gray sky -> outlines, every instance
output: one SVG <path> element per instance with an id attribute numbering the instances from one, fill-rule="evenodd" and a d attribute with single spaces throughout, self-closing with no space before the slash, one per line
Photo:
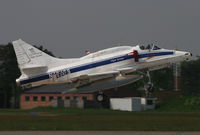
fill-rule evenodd
<path id="1" fill-rule="evenodd" d="M 6 44 L 9 42 L 20 38 L 31 44 L 42 45 L 49 50 L 53 52 L 56 56 L 60 56 L 64 58 L 75 57 L 79 57 L 85 55 L 84 50 L 94 51 L 119 45 L 131 45 L 152 43 L 156 41 L 162 47 L 171 49 L 176 48 L 183 50 L 191 51 L 195 55 L 200 55 L 200 0 L 0 0 L 0 44 Z"/>

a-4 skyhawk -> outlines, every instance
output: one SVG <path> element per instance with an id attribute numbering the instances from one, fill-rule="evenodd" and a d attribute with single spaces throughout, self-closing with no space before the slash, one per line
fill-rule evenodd
<path id="1" fill-rule="evenodd" d="M 140 79 L 144 76 L 138 72 L 146 70 L 146 74 L 149 78 L 148 86 L 147 90 L 150 91 L 152 90 L 152 85 L 148 71 L 155 70 L 169 66 L 171 64 L 187 60 L 191 57 L 191 53 L 183 51 L 171 50 L 160 48 L 153 44 L 146 46 L 120 46 L 106 49 L 93 53 L 87 52 L 88 55 L 79 58 L 65 59 L 61 59 L 50 56 L 27 43 L 20 39 L 13 42 L 14 49 L 17 57 L 18 66 L 21 72 L 21 76 L 16 80 L 17 84 L 21 85 L 22 87 L 27 88 L 43 85 L 50 84 L 54 84 L 63 83 L 68 84 L 73 87 L 62 92 L 64 93 L 85 93 L 98 91 L 102 91 L 107 89 L 121 86 L 138 81 Z M 97 99 L 101 100 L 103 99 L 101 94 L 97 95 Z M 136 73 L 133 75 L 126 75 L 132 72 Z"/>

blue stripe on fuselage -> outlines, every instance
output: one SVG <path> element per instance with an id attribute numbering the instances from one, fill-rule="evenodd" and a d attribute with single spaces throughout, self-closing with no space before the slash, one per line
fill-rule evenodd
<path id="1" fill-rule="evenodd" d="M 28 83 L 35 82 L 47 79 L 49 79 L 49 74 L 44 74 L 46 75 L 42 75 L 38 77 L 39 76 L 31 78 L 24 80 L 20 81 L 20 84 L 24 84 Z"/>
<path id="2" fill-rule="evenodd" d="M 148 57 L 157 56 L 170 55 L 174 53 L 171 51 L 169 52 L 165 52 L 153 53 L 141 54 L 140 53 L 139 58 L 144 58 Z"/>
<path id="3" fill-rule="evenodd" d="M 109 64 L 115 63 L 118 62 L 129 59 L 133 58 L 133 56 L 121 56 L 119 57 L 110 59 L 102 61 L 91 63 L 86 65 L 73 68 L 70 69 L 70 73 L 73 73 L 89 69 L 97 67 L 102 66 Z"/>
<path id="4" fill-rule="evenodd" d="M 102 66 L 118 62 L 125 60 L 127 60 L 135 57 L 132 56 L 134 55 L 129 55 L 131 56 L 122 56 L 118 57 L 105 60 L 101 61 L 88 64 L 79 66 L 78 67 L 74 67 L 69 69 L 71 74 L 72 73 L 73 73 L 81 71 L 86 70 L 93 68 Z M 24 84 L 28 83 L 35 82 L 47 79 L 49 79 L 49 74 L 47 74 L 49 73 L 38 76 L 30 78 L 25 80 L 21 80 L 20 83 L 20 84 Z M 152 53 L 141 54 L 137 57 L 141 58 L 145 58 L 148 57 L 157 56 L 170 55 L 174 53 L 171 50 L 170 52 L 166 52 Z"/>

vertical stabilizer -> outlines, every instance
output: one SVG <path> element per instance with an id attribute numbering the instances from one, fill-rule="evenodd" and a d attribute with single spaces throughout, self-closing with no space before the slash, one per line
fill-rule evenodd
<path id="1" fill-rule="evenodd" d="M 24 74 L 30 76 L 40 74 L 45 72 L 49 69 L 61 66 L 70 64 L 71 63 L 79 61 L 79 59 L 78 58 L 68 59 L 61 59 L 53 57 L 43 52 L 31 45 L 19 39 L 19 40 L 14 41 L 12 42 L 13 44 L 14 50 L 16 54 L 18 65 L 23 76 Z"/>
<path id="2" fill-rule="evenodd" d="M 19 40 L 13 41 L 13 46 L 16 54 L 18 65 L 22 73 L 29 75 L 34 75 L 32 74 L 43 72 L 47 69 L 51 62 L 55 61 L 57 59 L 53 57 L 52 57 L 36 48 L 23 41 L 20 38 Z"/>

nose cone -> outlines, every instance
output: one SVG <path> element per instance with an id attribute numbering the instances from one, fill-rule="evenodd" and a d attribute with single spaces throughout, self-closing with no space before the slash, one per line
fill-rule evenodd
<path id="1" fill-rule="evenodd" d="M 189 60 L 192 56 L 192 53 L 188 52 L 185 52 L 184 57 L 185 55 L 185 60 Z"/>
<path id="2" fill-rule="evenodd" d="M 182 57 L 184 61 L 185 59 L 187 61 L 188 59 L 189 61 L 192 56 L 192 53 L 183 51 L 176 51 L 175 55 L 176 54 L 178 56 Z"/>

